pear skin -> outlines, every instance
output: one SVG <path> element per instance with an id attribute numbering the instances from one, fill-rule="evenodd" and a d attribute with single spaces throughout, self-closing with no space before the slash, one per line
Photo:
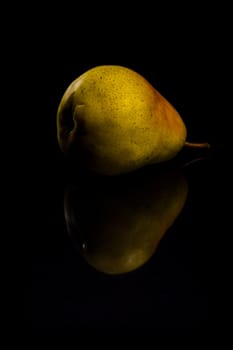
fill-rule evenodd
<path id="1" fill-rule="evenodd" d="M 57 137 L 60 148 L 66 154 L 72 155 L 77 164 L 96 173 L 104 175 L 117 175 L 130 172 L 150 164 L 163 162 L 175 157 L 185 144 L 187 134 L 185 124 L 176 110 L 146 79 L 136 72 L 128 68 L 115 65 L 104 65 L 92 68 L 81 75 L 70 84 L 61 99 L 57 113 Z"/>
<path id="2" fill-rule="evenodd" d="M 180 171 L 168 171 L 157 174 L 147 174 L 143 179 L 139 176 L 134 178 L 124 178 L 115 177 L 114 181 L 108 182 L 104 180 L 87 185 L 83 184 L 71 185 L 66 188 L 64 199 L 65 218 L 70 236 L 86 261 L 97 270 L 109 274 L 123 274 L 137 269 L 146 263 L 155 252 L 162 238 L 181 212 L 184 206 L 188 192 L 188 184 L 186 179 Z"/>

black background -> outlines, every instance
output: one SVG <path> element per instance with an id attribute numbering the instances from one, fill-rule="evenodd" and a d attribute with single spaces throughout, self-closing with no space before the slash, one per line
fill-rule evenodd
<path id="1" fill-rule="evenodd" d="M 38 49 L 32 55 L 38 59 L 31 61 L 30 107 L 31 118 L 28 124 L 28 142 L 31 146 L 26 155 L 26 160 L 29 165 L 28 184 L 31 200 L 29 204 L 31 216 L 28 220 L 30 235 L 25 245 L 29 258 L 27 262 L 30 272 L 25 285 L 25 322 L 35 333 L 58 331 L 64 333 L 78 333 L 85 329 L 92 330 L 108 330 L 117 331 L 121 329 L 147 331 L 169 334 L 189 334 L 206 333 L 211 323 L 210 310 L 210 299 L 218 282 L 216 275 L 213 286 L 213 268 L 216 264 L 216 241 L 220 234 L 225 237 L 224 213 L 225 143 L 223 123 L 219 123 L 219 114 L 224 122 L 226 117 L 222 112 L 222 100 L 224 93 L 219 88 L 224 70 L 224 62 L 212 59 L 216 47 L 206 48 L 203 44 L 202 48 L 192 47 L 181 52 L 177 47 L 175 59 L 167 55 L 156 55 L 143 63 L 132 63 L 122 60 L 100 60 L 83 63 L 79 53 L 72 54 L 67 49 L 67 55 L 59 56 L 59 51 L 52 56 L 44 50 L 41 56 L 37 56 Z M 142 75 L 170 101 L 179 112 L 188 128 L 188 141 L 207 142 L 211 144 L 211 152 L 191 151 L 184 155 L 188 161 L 196 156 L 207 155 L 206 159 L 193 165 L 188 173 L 189 193 L 185 208 L 175 223 L 167 232 L 154 256 L 141 268 L 127 275 L 117 276 L 108 276 L 97 272 L 83 261 L 74 248 L 67 234 L 63 211 L 63 195 L 68 176 L 65 163 L 56 141 L 56 113 L 59 102 L 66 88 L 75 78 L 88 69 L 101 64 L 116 64 L 126 66 L 135 70 Z"/>

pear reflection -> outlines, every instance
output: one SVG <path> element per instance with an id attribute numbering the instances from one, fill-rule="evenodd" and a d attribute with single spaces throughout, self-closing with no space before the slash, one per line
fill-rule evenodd
<path id="1" fill-rule="evenodd" d="M 85 259 L 91 266 L 100 271 L 109 274 L 121 274 L 129 272 L 138 268 L 147 262 L 154 253 L 161 239 L 180 213 L 185 203 L 188 191 L 188 184 L 180 170 L 159 172 L 147 171 L 146 173 L 116 178 L 103 178 L 91 179 L 67 186 L 64 198 L 65 217 L 69 234 Z"/>

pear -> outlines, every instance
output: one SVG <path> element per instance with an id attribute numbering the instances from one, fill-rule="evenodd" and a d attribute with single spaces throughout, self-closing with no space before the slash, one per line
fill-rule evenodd
<path id="1" fill-rule="evenodd" d="M 142 175 L 136 174 L 133 178 L 126 175 L 122 177 L 110 177 L 113 181 L 109 181 L 104 177 L 97 177 L 87 184 L 84 182 L 67 186 L 64 197 L 64 206 L 65 216 L 68 232 L 78 250 L 89 265 L 95 269 L 106 274 L 122 274 L 130 272 L 142 266 L 152 257 L 159 245 L 160 241 L 179 215 L 184 207 L 188 192 L 188 182 L 181 171 L 161 171 L 156 170 Z"/>
<path id="2" fill-rule="evenodd" d="M 115 65 L 102 65 L 90 69 L 77 78 L 69 85 L 61 99 L 57 112 L 57 137 L 59 146 L 63 152 L 84 168 L 96 173 L 104 175 L 117 175 L 130 172 L 150 164 L 163 162 L 175 157 L 185 144 L 191 146 L 195 144 L 185 143 L 187 133 L 185 125 L 178 112 L 144 77 L 129 68 Z"/>

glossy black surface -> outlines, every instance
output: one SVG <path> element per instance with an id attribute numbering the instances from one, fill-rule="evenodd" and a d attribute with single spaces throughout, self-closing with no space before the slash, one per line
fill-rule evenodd
<path id="1" fill-rule="evenodd" d="M 35 77 L 38 82 L 36 92 L 31 101 L 34 105 L 33 116 L 37 122 L 32 124 L 30 137 L 33 147 L 33 156 L 28 154 L 28 160 L 33 181 L 29 191 L 32 198 L 30 205 L 30 236 L 26 245 L 30 257 L 31 273 L 25 287 L 25 320 L 35 332 L 54 330 L 60 330 L 65 333 L 76 332 L 85 329 L 130 329 L 149 330 L 167 333 L 181 333 L 206 332 L 210 324 L 209 301 L 214 288 L 210 283 L 217 252 L 216 242 L 220 233 L 219 228 L 221 223 L 221 236 L 225 234 L 224 224 L 225 166 L 223 126 L 218 124 L 217 115 L 217 106 L 212 105 L 217 97 L 213 84 L 212 72 L 204 61 L 200 68 L 198 73 L 192 71 L 190 65 L 174 64 L 137 64 L 117 63 L 134 69 L 147 78 L 179 111 L 187 127 L 189 141 L 208 141 L 212 147 L 210 151 L 196 150 L 183 151 L 173 166 L 201 157 L 205 158 L 186 167 L 185 174 L 189 188 L 184 208 L 176 220 L 163 237 L 154 255 L 142 266 L 128 274 L 111 276 L 97 271 L 87 263 L 78 252 L 68 234 L 64 214 L 64 194 L 66 186 L 74 180 L 79 183 L 83 180 L 68 167 L 61 154 L 56 141 L 56 110 L 61 97 L 69 83 L 85 70 L 100 63 L 81 64 L 74 60 L 67 60 L 54 66 L 48 61 L 43 72 Z"/>

